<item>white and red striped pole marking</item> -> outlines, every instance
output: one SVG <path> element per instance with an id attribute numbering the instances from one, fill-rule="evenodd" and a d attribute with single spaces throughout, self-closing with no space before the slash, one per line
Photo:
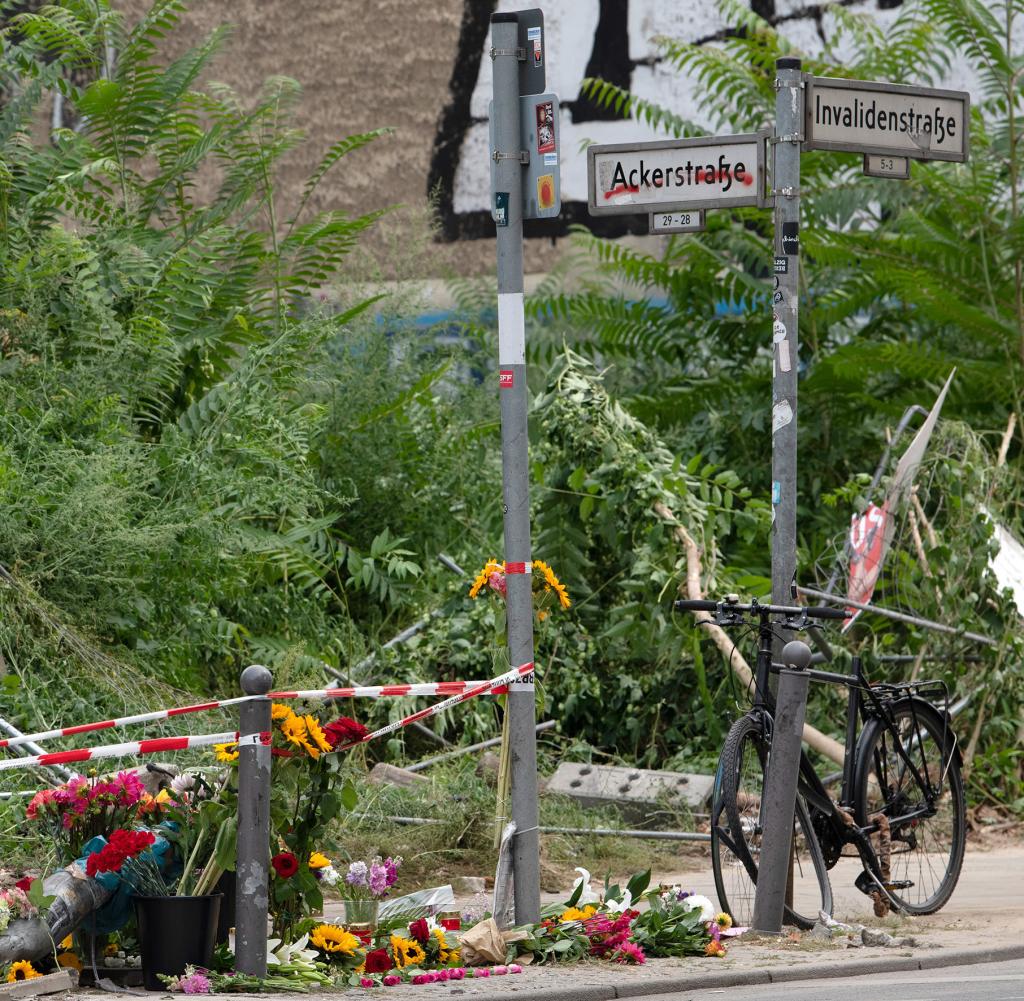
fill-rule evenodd
<path id="1" fill-rule="evenodd" d="M 471 698 L 491 692 L 514 683 L 526 675 L 535 671 L 533 662 L 515 668 L 496 678 L 478 685 L 432 706 L 419 711 L 377 730 L 367 734 L 358 741 L 334 749 L 334 752 L 343 751 L 388 734 L 421 720 L 440 713 Z"/>
<path id="2" fill-rule="evenodd" d="M 396 696 L 448 696 L 461 694 L 470 689 L 488 683 L 483 681 L 453 681 L 449 682 L 399 684 L 379 686 L 344 687 L 310 690 L 282 691 L 270 692 L 265 698 L 273 700 L 298 699 L 367 698 L 376 698 Z"/>
<path id="3" fill-rule="evenodd" d="M 27 757 L 0 759 L 0 770 L 5 770 L 30 766 L 66 764 L 104 758 L 141 755 L 235 742 L 239 739 L 237 730 L 222 733 L 194 736 L 168 737 L 43 754 Z"/>

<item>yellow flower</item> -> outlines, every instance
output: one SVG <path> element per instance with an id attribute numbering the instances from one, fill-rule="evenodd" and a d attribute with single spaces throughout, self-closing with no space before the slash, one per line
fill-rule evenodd
<path id="1" fill-rule="evenodd" d="M 12 983 L 24 980 L 34 979 L 41 976 L 28 961 L 19 961 L 11 964 L 8 971 L 7 978 L 7 982 Z"/>
<path id="2" fill-rule="evenodd" d="M 571 604 L 566 588 L 558 579 L 550 567 L 543 560 L 533 560 L 532 567 L 535 572 L 539 571 L 544 579 L 544 591 L 554 591 L 562 608 L 567 610 Z"/>
<path id="3" fill-rule="evenodd" d="M 488 561 L 474 580 L 469 592 L 469 596 L 475 599 L 478 595 L 483 587 L 487 584 L 489 578 L 492 573 L 504 573 L 504 563 L 499 563 L 493 559 Z"/>
<path id="4" fill-rule="evenodd" d="M 332 746 L 327 740 L 324 732 L 316 718 L 311 715 L 306 715 L 304 718 L 309 737 L 316 748 L 316 751 L 307 744 L 307 749 L 314 759 L 318 758 L 320 752 L 331 752 Z"/>
<path id="5" fill-rule="evenodd" d="M 115 956 L 119 950 L 119 945 L 113 941 L 104 947 L 104 956 L 110 957 Z"/>
<path id="6" fill-rule="evenodd" d="M 310 944 L 321 951 L 331 954 L 340 954 L 352 957 L 362 944 L 358 938 L 339 926 L 323 924 L 316 927 L 310 935 Z"/>
<path id="7" fill-rule="evenodd" d="M 297 746 L 305 746 L 307 743 L 307 733 L 305 721 L 299 716 L 293 714 L 282 720 L 280 724 L 280 730 L 287 741 Z"/>
<path id="8" fill-rule="evenodd" d="M 66 950 L 73 948 L 73 938 L 71 934 L 69 934 L 63 939 L 59 945 L 59 949 Z"/>
<path id="9" fill-rule="evenodd" d="M 281 721 L 289 718 L 295 715 L 292 709 L 287 705 L 279 703 L 273 703 L 271 709 L 271 717 L 273 721 Z"/>
<path id="10" fill-rule="evenodd" d="M 313 851 L 309 858 L 308 865 L 309 869 L 314 870 L 329 867 L 332 863 L 328 857 L 317 851 Z"/>
<path id="11" fill-rule="evenodd" d="M 75 952 L 71 951 L 65 951 L 57 954 L 56 961 L 59 967 L 66 968 L 72 968 L 82 972 L 83 967 L 82 963 Z"/>
<path id="12" fill-rule="evenodd" d="M 395 968 L 400 969 L 409 966 L 419 965 L 425 961 L 426 957 L 425 953 L 416 941 L 392 934 L 390 940 Z"/>
<path id="13" fill-rule="evenodd" d="M 592 905 L 587 905 L 583 910 L 573 907 L 567 908 L 562 914 L 560 918 L 560 922 L 581 921 L 586 920 L 593 916 L 596 912 L 596 908 Z"/>
<path id="14" fill-rule="evenodd" d="M 705 955 L 709 957 L 720 957 L 726 954 L 725 948 L 717 941 L 713 940 L 708 942 L 705 949 Z"/>
<path id="15" fill-rule="evenodd" d="M 731 916 L 727 913 L 721 912 L 714 917 L 714 922 L 721 930 L 726 930 L 732 927 L 733 923 Z"/>
<path id="16" fill-rule="evenodd" d="M 230 763 L 238 760 L 239 756 L 237 743 L 231 743 L 217 744 L 213 745 L 217 761 L 225 763 Z"/>

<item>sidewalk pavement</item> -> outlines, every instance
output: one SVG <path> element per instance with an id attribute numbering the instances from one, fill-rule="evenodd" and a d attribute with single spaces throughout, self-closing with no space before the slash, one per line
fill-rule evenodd
<path id="1" fill-rule="evenodd" d="M 913 937 L 914 947 L 848 947 L 808 940 L 807 935 L 786 935 L 776 940 L 730 939 L 726 958 L 653 959 L 636 968 L 594 961 L 564 966 L 526 967 L 522 974 L 495 978 L 393 988 L 397 1001 L 437 1001 L 454 998 L 467 1001 L 497 1001 L 513 997 L 518 1001 L 591 1001 L 747 985 L 905 971 L 1024 958 L 1024 844 L 984 851 L 969 850 L 957 888 L 947 906 L 936 914 L 918 918 L 898 917 L 874 918 L 870 900 L 852 886 L 860 864 L 855 860 L 842 860 L 831 872 L 836 919 L 882 929 L 897 938 Z M 689 872 L 655 875 L 663 882 L 680 884 L 716 899 L 709 866 Z M 393 990 L 381 987 L 374 994 Z"/>

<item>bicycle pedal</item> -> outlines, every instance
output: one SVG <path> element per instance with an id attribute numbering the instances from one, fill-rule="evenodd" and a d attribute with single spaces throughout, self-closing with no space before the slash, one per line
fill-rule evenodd
<path id="1" fill-rule="evenodd" d="M 914 886 L 913 882 L 909 880 L 902 880 L 898 881 L 893 881 L 883 884 L 886 890 L 890 892 L 898 890 L 908 889 Z"/>

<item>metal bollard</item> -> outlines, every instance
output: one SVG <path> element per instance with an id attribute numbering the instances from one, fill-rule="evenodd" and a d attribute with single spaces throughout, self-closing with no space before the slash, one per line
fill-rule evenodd
<path id="1" fill-rule="evenodd" d="M 809 679 L 805 672 L 810 663 L 812 654 L 808 646 L 800 641 L 792 641 L 783 648 L 782 661 L 796 669 L 780 669 L 770 756 L 762 794 L 764 822 L 752 925 L 754 931 L 769 934 L 781 933 L 789 874 L 802 738 Z"/>
<path id="2" fill-rule="evenodd" d="M 271 724 L 271 706 L 269 700 L 255 700 L 240 704 L 239 721 L 238 801 L 237 859 L 236 864 L 237 893 L 235 923 L 236 968 L 240 973 L 265 978 L 267 971 L 267 953 L 269 894 L 271 757 L 269 742 Z M 251 665 L 241 673 L 241 688 L 246 695 L 266 695 L 272 687 L 272 674 L 265 666 Z"/>

